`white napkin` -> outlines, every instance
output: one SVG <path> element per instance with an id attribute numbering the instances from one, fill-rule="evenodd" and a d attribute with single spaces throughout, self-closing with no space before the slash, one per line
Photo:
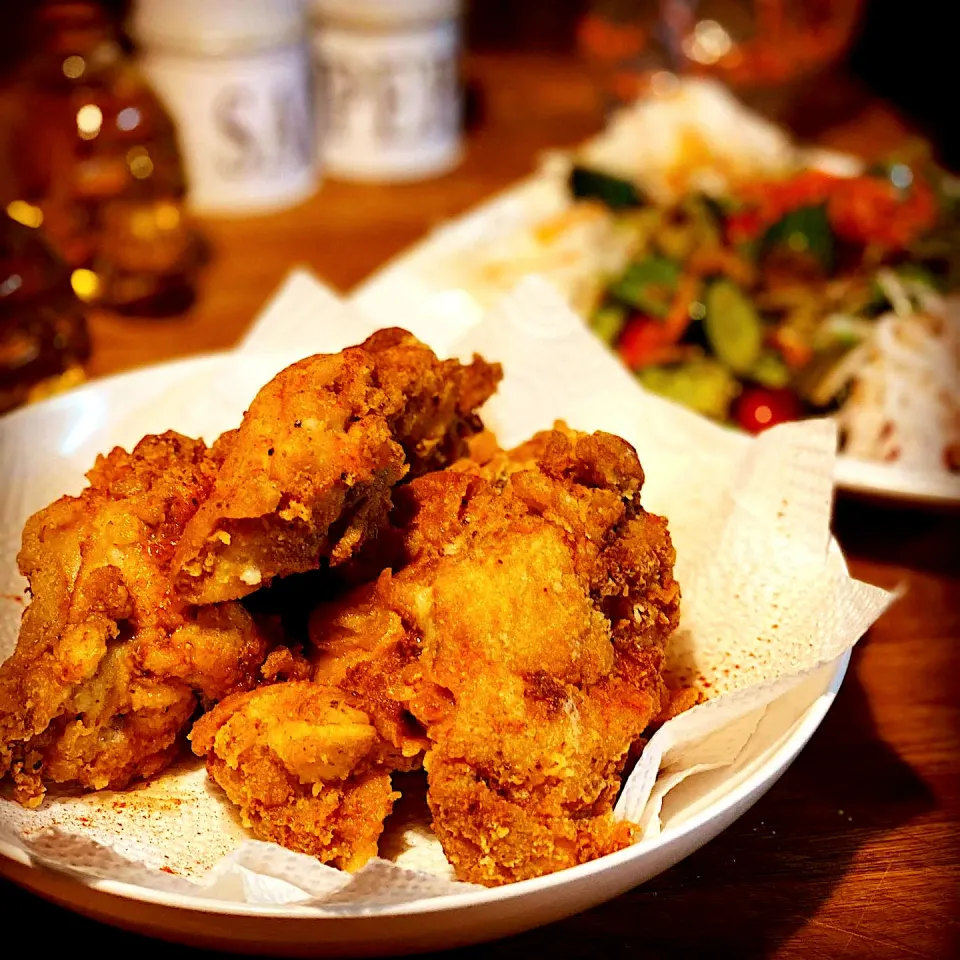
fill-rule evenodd
<path id="1" fill-rule="evenodd" d="M 811 421 L 774 428 L 753 441 L 644 392 L 547 284 L 530 278 L 480 322 L 451 327 L 437 314 L 395 319 L 444 355 L 469 356 L 474 350 L 505 365 L 505 380 L 483 415 L 504 444 L 513 444 L 562 417 L 574 428 L 617 432 L 636 446 L 647 477 L 642 500 L 647 509 L 667 515 L 678 552 L 677 576 L 683 591 L 682 622 L 668 653 L 671 674 L 707 693 L 709 700 L 665 724 L 649 742 L 618 803 L 616 814 L 642 824 L 644 840 L 681 822 L 724 790 L 731 777 L 788 736 L 823 687 L 823 677 L 893 600 L 888 592 L 852 580 L 829 533 L 836 432 L 829 421 Z M 293 903 L 318 912 L 348 916 L 390 902 L 406 902 L 469 888 L 455 882 L 427 822 L 400 822 L 382 845 L 393 861 L 376 860 L 351 877 L 304 856 L 250 840 L 198 763 L 188 761 L 136 790 L 49 798 L 37 812 L 0 800 L 0 845 L 43 864 L 87 876 L 107 876 L 198 896 L 261 903 Z M 168 427 L 209 439 L 236 424 L 259 386 L 288 362 L 313 352 L 336 350 L 364 339 L 373 323 L 302 271 L 296 271 L 268 305 L 235 352 L 177 374 L 144 375 L 144 406 L 129 408 L 129 388 L 93 384 L 75 404 L 43 405 L 0 422 L 0 467 L 18 464 L 15 484 L 0 491 L 2 530 L 19 532 L 28 514 L 48 502 L 52 489 L 76 491 L 95 451 Z M 0 604 L 0 655 L 9 654 L 21 607 Z M 0 540 L 0 571 L 13 571 L 17 542 L 12 534 Z M 97 412 L 84 431 L 71 418 L 78 403 Z"/>

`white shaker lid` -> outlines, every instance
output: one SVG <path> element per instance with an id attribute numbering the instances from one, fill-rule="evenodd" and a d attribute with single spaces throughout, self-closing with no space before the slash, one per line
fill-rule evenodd
<path id="1" fill-rule="evenodd" d="M 409 24 L 450 19 L 460 16 L 463 5 L 462 0 L 310 0 L 314 16 L 319 21 L 347 21 L 372 28 L 401 27 Z"/>
<path id="2" fill-rule="evenodd" d="M 138 43 L 145 46 L 183 52 L 195 52 L 210 55 L 255 50 L 299 40 L 304 36 L 305 9 L 303 0 L 137 0 L 129 24 L 131 34 Z"/>

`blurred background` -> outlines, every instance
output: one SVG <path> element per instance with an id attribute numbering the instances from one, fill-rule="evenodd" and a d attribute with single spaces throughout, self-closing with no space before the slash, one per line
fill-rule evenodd
<path id="1" fill-rule="evenodd" d="M 0 250 L 0 412 L 99 374 L 156 359 L 227 346 L 292 261 L 303 261 L 344 291 L 436 224 L 474 205 L 532 169 L 543 149 L 572 145 L 600 128 L 611 107 L 640 95 L 664 72 L 717 75 L 751 106 L 783 123 L 799 137 L 865 153 L 885 151 L 900 137 L 921 135 L 947 168 L 959 163 L 956 128 L 945 102 L 955 39 L 947 4 L 924 0 L 905 5 L 886 0 L 317 0 L 204 0 L 108 0 L 68 3 L 36 0 L 6 6 L 0 41 L 0 202 L 5 212 Z"/>
<path id="2" fill-rule="evenodd" d="M 786 2 L 783 7 L 808 7 L 816 17 L 838 8 L 858 11 L 843 68 L 875 94 L 889 100 L 919 125 L 938 145 L 943 162 L 955 169 L 960 161 L 957 127 L 943 99 L 952 87 L 950 72 L 958 41 L 956 28 L 951 28 L 950 5 L 934 0 L 916 0 L 908 5 L 891 0 L 809 0 L 805 2 Z M 592 9 L 614 6 L 647 17 L 657 0 L 627 0 L 607 5 L 586 0 L 466 0 L 464 30 L 467 49 L 484 52 L 515 51 L 562 53 L 576 50 L 578 23 Z M 25 0 L 4 10 L 4 29 L 0 35 L 0 70 L 7 81 L 30 51 L 23 40 L 39 0 Z M 101 5 L 119 25 L 126 22 L 133 0 L 101 0 Z M 718 3 L 690 4 L 701 9 L 709 5 L 711 15 L 761 5 L 739 0 L 722 0 Z"/>
<path id="3" fill-rule="evenodd" d="M 869 165 L 847 218 L 881 235 L 906 214 L 910 230 L 940 215 L 923 183 L 894 156 L 919 137 L 949 171 L 960 168 L 953 75 L 958 43 L 953 3 L 940 0 L 248 0 L 14 0 L 3 5 L 0 33 L 0 415 L 98 377 L 232 347 L 293 266 L 303 265 L 345 294 L 424 237 L 532 174 L 545 151 L 576 146 L 603 129 L 611 110 L 674 74 L 714 75 L 801 140 L 861 156 Z M 840 500 L 835 528 L 855 576 L 904 594 L 855 661 L 825 728 L 758 814 L 722 839 L 631 901 L 556 928 L 551 936 L 587 957 L 599 936 L 637 953 L 637 917 L 659 918 L 648 941 L 652 951 L 725 946 L 740 956 L 947 956 L 956 925 L 956 857 L 950 852 L 957 825 L 957 516 L 873 507 Z M 684 260 L 683 252 L 654 258 L 660 273 L 634 270 L 633 307 L 614 316 L 619 355 L 638 376 L 667 358 L 679 376 L 659 386 L 724 405 L 746 430 L 795 417 L 797 398 L 777 377 L 804 377 L 805 402 L 862 345 L 851 333 L 873 338 L 883 315 L 914 312 L 875 294 L 872 275 L 890 264 L 863 242 L 837 269 L 870 294 L 820 354 L 838 366 L 822 367 L 804 340 L 777 339 L 784 363 L 733 372 L 758 381 L 736 395 L 726 390 L 732 376 L 714 356 L 705 364 L 707 306 L 673 275 L 677 343 L 665 344 L 645 335 L 665 328 L 647 294 L 664 294 L 663 260 Z M 910 362 L 901 407 L 920 424 L 912 449 L 945 473 L 954 507 L 960 469 L 960 397 L 937 387 L 953 375 L 943 329 L 919 315 L 921 359 Z M 784 246 L 800 263 L 797 303 L 771 310 L 780 331 L 791 313 L 813 340 L 833 317 L 834 302 L 821 293 L 839 277 L 809 271 L 812 247 L 851 252 L 820 218 L 789 220 L 820 201 L 795 195 L 772 204 L 771 243 L 774 281 Z M 960 190 L 954 186 L 946 253 L 960 290 Z M 868 408 L 882 466 L 897 466 L 899 437 Z M 673 210 L 656 211 L 662 240 L 685 242 L 701 225 L 674 221 Z M 756 303 L 727 299 L 725 316 L 758 326 Z M 63 405 L 95 420 L 99 405 L 67 396 Z M 935 413 L 940 394 L 952 419 L 941 443 Z M 518 940 L 509 955 L 525 956 L 542 941 Z M 932 499 L 926 473 L 911 492 Z M 405 322 L 388 296 L 386 322 Z M 897 248 L 889 263 L 917 269 Z M 713 224 L 716 204 L 698 205 Z"/>
<path id="4" fill-rule="evenodd" d="M 788 0 L 774 6 L 816 19 L 837 15 L 844 22 L 849 11 L 854 13 L 848 48 L 841 49 L 836 66 L 839 75 L 858 84 L 897 107 L 937 144 L 941 160 L 955 170 L 960 160 L 957 125 L 945 105 L 948 92 L 955 87 L 952 64 L 958 48 L 957 27 L 950 28 L 950 5 L 934 0 L 919 0 L 906 4 L 892 0 Z M 514 49 L 556 51 L 574 50 L 579 19 L 591 10 L 618 6 L 626 12 L 658 6 L 630 1 L 608 4 L 572 0 L 476 0 L 468 8 L 467 33 L 471 47 L 480 50 Z M 741 17 L 744 9 L 759 10 L 764 2 L 722 1 L 689 5 L 723 23 L 725 11 L 731 18 Z"/>

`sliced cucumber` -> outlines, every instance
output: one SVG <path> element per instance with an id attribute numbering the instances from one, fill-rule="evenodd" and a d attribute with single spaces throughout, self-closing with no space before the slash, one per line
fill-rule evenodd
<path id="1" fill-rule="evenodd" d="M 760 358 L 763 340 L 763 331 L 761 318 L 752 303 L 737 285 L 727 280 L 718 280 L 708 288 L 705 299 L 706 311 L 704 326 L 709 343 L 717 357 L 735 373 L 747 377 Z"/>
<path id="2" fill-rule="evenodd" d="M 749 378 L 762 386 L 772 389 L 779 389 L 788 385 L 791 379 L 790 371 L 780 354 L 772 350 L 764 350 L 759 357 L 749 373 Z"/>
<path id="3" fill-rule="evenodd" d="M 628 209 L 642 206 L 646 203 L 635 184 L 627 180 L 593 169 L 574 165 L 569 176 L 569 185 L 571 193 L 575 199 L 595 199 L 600 201 L 612 210 Z"/>
<path id="4" fill-rule="evenodd" d="M 591 317 L 590 326 L 599 338 L 609 345 L 615 344 L 625 326 L 628 314 L 628 308 L 620 304 L 608 303 L 599 307 Z"/>
<path id="5" fill-rule="evenodd" d="M 643 386 L 651 391 L 683 405 L 703 415 L 718 420 L 727 420 L 730 405 L 738 390 L 737 382 L 728 369 L 715 360 L 705 358 L 671 366 L 649 367 L 638 372 L 637 376 Z"/>

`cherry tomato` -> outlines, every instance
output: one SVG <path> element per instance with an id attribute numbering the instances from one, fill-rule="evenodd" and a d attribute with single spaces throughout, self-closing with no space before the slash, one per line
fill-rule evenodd
<path id="1" fill-rule="evenodd" d="M 751 433 L 758 433 L 779 423 L 795 420 L 800 418 L 802 412 L 799 400 L 789 388 L 773 389 L 751 386 L 745 388 L 736 402 L 734 412 L 736 422 L 745 430 Z"/>
<path id="2" fill-rule="evenodd" d="M 647 362 L 663 345 L 667 337 L 662 323 L 638 314 L 628 321 L 617 345 L 617 351 L 624 363 L 632 370 L 641 369 Z"/>

